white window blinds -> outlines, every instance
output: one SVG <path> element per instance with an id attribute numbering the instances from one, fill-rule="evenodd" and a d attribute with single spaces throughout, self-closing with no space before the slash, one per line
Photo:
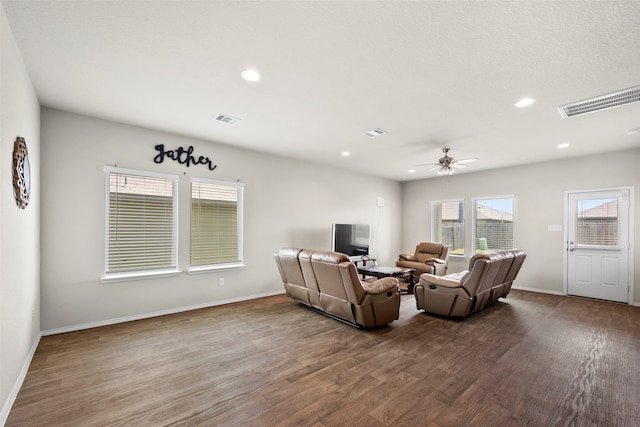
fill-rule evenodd
<path id="1" fill-rule="evenodd" d="M 114 168 L 105 168 L 107 175 L 106 226 L 106 246 L 105 279 L 112 275 L 127 273 L 133 276 L 137 272 L 150 272 L 160 270 L 177 270 L 177 177 L 153 175 L 148 173 Z"/>
<path id="2" fill-rule="evenodd" d="M 242 214 L 243 184 L 193 179 L 191 186 L 191 266 L 211 266 L 225 264 L 242 264 Z"/>

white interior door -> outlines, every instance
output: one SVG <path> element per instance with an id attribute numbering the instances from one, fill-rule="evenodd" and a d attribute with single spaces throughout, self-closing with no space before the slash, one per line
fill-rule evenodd
<path id="1" fill-rule="evenodd" d="M 630 278 L 629 269 L 629 234 L 630 230 L 629 201 L 630 193 L 628 189 L 572 193 L 567 194 L 567 256 L 566 260 L 567 276 L 567 294 L 628 303 Z"/>

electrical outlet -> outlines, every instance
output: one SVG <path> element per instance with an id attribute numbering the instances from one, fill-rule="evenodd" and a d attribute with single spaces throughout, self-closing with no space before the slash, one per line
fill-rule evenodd
<path id="1" fill-rule="evenodd" d="M 219 278 L 218 281 L 218 286 L 220 287 L 224 287 L 225 285 L 225 279 L 223 278 Z"/>

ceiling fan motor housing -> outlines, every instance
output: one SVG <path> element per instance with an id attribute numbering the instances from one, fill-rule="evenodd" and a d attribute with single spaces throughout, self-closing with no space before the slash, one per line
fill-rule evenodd
<path id="1" fill-rule="evenodd" d="M 443 148 L 442 151 L 443 151 L 445 155 L 439 159 L 439 163 L 444 167 L 446 167 L 450 166 L 454 159 L 448 155 L 449 148 Z"/>

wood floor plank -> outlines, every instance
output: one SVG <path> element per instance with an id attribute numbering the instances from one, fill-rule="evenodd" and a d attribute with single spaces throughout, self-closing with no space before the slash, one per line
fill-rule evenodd
<path id="1" fill-rule="evenodd" d="M 640 415 L 640 307 L 586 299 L 540 294 L 514 290 L 507 299 L 461 321 L 418 312 L 412 295 L 403 295 L 400 319 L 383 328 L 360 330 L 329 318 L 277 296 L 42 338 L 6 423 L 10 426 L 326 426 L 539 426 L 566 425 L 635 426 Z"/>

